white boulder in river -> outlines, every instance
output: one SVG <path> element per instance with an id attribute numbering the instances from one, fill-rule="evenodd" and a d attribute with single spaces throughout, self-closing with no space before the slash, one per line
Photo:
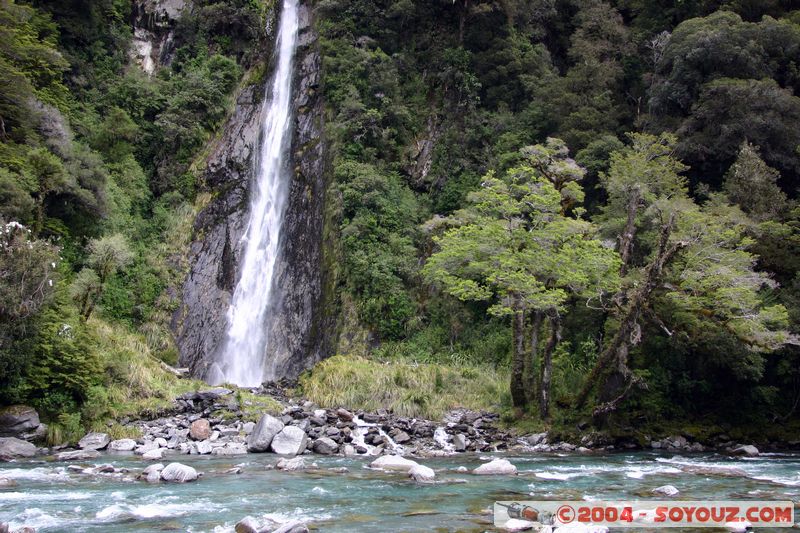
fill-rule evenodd
<path id="1" fill-rule="evenodd" d="M 384 455 L 373 461 L 369 466 L 372 468 L 390 471 L 397 471 L 407 473 L 409 473 L 412 468 L 416 466 L 421 466 L 417 462 L 398 455 Z"/>
<path id="2" fill-rule="evenodd" d="M 83 437 L 78 443 L 79 448 L 86 450 L 100 450 L 106 447 L 110 441 L 109 435 L 105 433 L 94 432 L 90 432 Z"/>
<path id="3" fill-rule="evenodd" d="M 271 446 L 274 453 L 285 455 L 300 455 L 306 448 L 308 439 L 306 433 L 301 429 L 295 426 L 286 426 L 272 439 Z"/>
<path id="4" fill-rule="evenodd" d="M 435 475 L 434 470 L 429 467 L 420 464 L 416 464 L 409 469 L 408 473 L 411 478 L 418 482 L 423 483 L 429 483 L 434 481 Z"/>
<path id="5" fill-rule="evenodd" d="M 133 451 L 136 447 L 136 441 L 132 439 L 127 438 L 111 441 L 108 446 L 108 449 L 114 451 Z"/>
<path id="6" fill-rule="evenodd" d="M 667 496 L 674 496 L 678 494 L 679 490 L 675 487 L 671 485 L 665 485 L 656 488 L 652 490 L 652 493 Z"/>
<path id="7" fill-rule="evenodd" d="M 274 438 L 284 427 L 283 422 L 268 414 L 264 414 L 261 418 L 248 437 L 247 444 L 248 451 L 253 452 L 264 452 L 268 451 Z"/>
<path id="8" fill-rule="evenodd" d="M 183 483 L 197 480 L 199 476 L 196 470 L 189 466 L 179 463 L 169 463 L 161 472 L 161 479 L 165 481 Z"/>
<path id="9" fill-rule="evenodd" d="M 472 474 L 483 475 L 517 475 L 517 468 L 506 459 L 495 459 L 482 465 L 473 470 Z"/>

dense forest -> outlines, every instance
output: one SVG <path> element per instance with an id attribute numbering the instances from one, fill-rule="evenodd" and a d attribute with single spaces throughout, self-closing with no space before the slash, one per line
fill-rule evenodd
<path id="1" fill-rule="evenodd" d="M 631 425 L 776 427 L 789 431 L 800 418 L 800 205 L 800 4 L 792 0 L 317 0 L 314 9 L 321 50 L 335 238 L 341 250 L 339 355 L 492 369 L 510 377 L 495 399 L 510 421 L 623 428 Z M 140 2 L 132 0 L 0 1 L 0 403 L 31 403 L 60 430 L 74 432 L 179 386 L 157 375 L 163 362 L 174 365 L 178 357 L 169 326 L 186 268 L 184 257 L 193 217 L 215 192 L 201 177 L 205 149 L 229 114 L 237 89 L 266 75 L 269 23 L 274 5 L 268 0 L 192 0 L 174 26 L 173 52 L 150 76 L 129 53 Z"/>

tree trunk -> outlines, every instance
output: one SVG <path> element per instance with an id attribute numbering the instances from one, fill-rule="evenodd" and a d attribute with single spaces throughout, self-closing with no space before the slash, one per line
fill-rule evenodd
<path id="1" fill-rule="evenodd" d="M 537 380 L 536 363 L 538 356 L 538 351 L 539 337 L 544 315 L 543 311 L 534 311 L 531 329 L 530 353 L 526 370 L 526 390 L 528 398 L 528 403 L 533 403 L 536 397 L 537 385 Z"/>
<path id="2" fill-rule="evenodd" d="M 635 231 L 635 221 L 640 199 L 640 192 L 638 186 L 632 190 L 627 207 L 627 219 L 622 233 L 619 238 L 619 250 L 622 262 L 620 270 L 621 277 L 627 274 Z"/>
<path id="3" fill-rule="evenodd" d="M 550 337 L 543 353 L 541 368 L 540 391 L 540 414 L 543 420 L 549 419 L 550 397 L 550 393 L 552 373 L 552 355 L 561 338 L 561 319 L 557 311 L 552 311 L 548 317 L 550 322 L 551 330 Z"/>
<path id="4" fill-rule="evenodd" d="M 656 256 L 646 268 L 644 283 L 634 290 L 627 311 L 621 320 L 620 326 L 607 348 L 601 353 L 576 400 L 576 407 L 582 407 L 595 386 L 599 378 L 611 363 L 620 361 L 622 357 L 626 357 L 630 346 L 638 341 L 635 334 L 638 330 L 638 320 L 641 313 L 645 308 L 652 293 L 660 284 L 664 267 L 678 251 L 686 246 L 686 242 L 677 242 L 669 246 L 669 238 L 676 218 L 673 211 L 668 222 L 662 226 L 658 249 Z"/>
<path id="5" fill-rule="evenodd" d="M 519 310 L 512 316 L 513 351 L 511 373 L 510 389 L 512 400 L 512 404 L 514 408 L 521 411 L 526 405 L 525 385 L 524 380 L 525 354 L 525 314 L 523 310 Z"/>

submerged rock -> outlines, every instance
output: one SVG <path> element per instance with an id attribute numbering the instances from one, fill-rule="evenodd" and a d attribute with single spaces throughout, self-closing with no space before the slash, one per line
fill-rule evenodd
<path id="1" fill-rule="evenodd" d="M 655 494 L 667 496 L 674 496 L 678 494 L 679 490 L 675 487 L 671 485 L 665 485 L 656 488 L 652 490 L 652 493 Z"/>
<path id="2" fill-rule="evenodd" d="M 146 460 L 161 460 L 163 457 L 164 449 L 160 448 L 156 448 L 148 451 L 143 454 L 142 458 Z"/>
<path id="3" fill-rule="evenodd" d="M 272 440 L 270 447 L 276 453 L 283 455 L 300 455 L 306 448 L 308 439 L 306 433 L 301 429 L 295 426 L 285 426 Z"/>
<path id="4" fill-rule="evenodd" d="M 304 470 L 306 466 L 304 459 L 301 457 L 295 457 L 290 459 L 284 458 L 280 459 L 275 466 L 278 470 L 291 471 Z"/>
<path id="5" fill-rule="evenodd" d="M 7 488 L 11 488 L 16 486 L 18 484 L 13 479 L 5 478 L 0 477 L 0 489 Z"/>
<path id="6" fill-rule="evenodd" d="M 0 461 L 8 461 L 12 459 L 23 457 L 32 457 L 36 455 L 37 447 L 31 443 L 14 437 L 0 437 Z"/>
<path id="7" fill-rule="evenodd" d="M 90 432 L 83 437 L 78 443 L 79 447 L 84 450 L 100 450 L 108 446 L 110 439 L 109 435 L 105 433 L 94 432 Z"/>
<path id="8" fill-rule="evenodd" d="M 194 481 L 198 479 L 199 476 L 196 470 L 192 467 L 179 463 L 174 462 L 167 465 L 161 472 L 161 479 L 165 481 L 181 483 Z"/>
<path id="9" fill-rule="evenodd" d="M 271 532 L 274 533 L 308 533 L 309 531 L 307 526 L 303 522 L 299 521 L 291 521 L 281 526 L 277 529 Z"/>
<path id="10" fill-rule="evenodd" d="M 242 455 L 247 453 L 247 449 L 244 443 L 235 443 L 231 442 L 226 444 L 225 446 L 219 446 L 213 449 L 211 453 L 216 456 L 221 456 Z"/>
<path id="11" fill-rule="evenodd" d="M 274 438 L 284 427 L 283 422 L 268 414 L 264 414 L 259 421 L 250 434 L 247 443 L 247 450 L 251 452 L 264 452 L 268 451 Z"/>
<path id="12" fill-rule="evenodd" d="M 517 475 L 517 468 L 506 459 L 495 459 L 482 465 L 473 470 L 472 474 L 483 475 Z"/>
<path id="13" fill-rule="evenodd" d="M 56 455 L 56 460 L 61 461 L 83 460 L 94 459 L 100 457 L 100 452 L 93 450 L 76 450 L 74 451 L 68 451 L 62 452 Z"/>
<path id="14" fill-rule="evenodd" d="M 398 455 L 384 455 L 373 461 L 369 466 L 372 468 L 390 471 L 397 471 L 407 473 L 415 466 L 420 466 L 416 461 L 410 460 Z"/>

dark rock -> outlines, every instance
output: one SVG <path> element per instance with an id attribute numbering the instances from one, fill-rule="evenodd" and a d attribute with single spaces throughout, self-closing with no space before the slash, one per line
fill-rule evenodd
<path id="1" fill-rule="evenodd" d="M 271 415 L 265 414 L 259 421 L 248 438 L 247 447 L 248 451 L 255 452 L 264 452 L 268 450 L 274 438 L 284 427 L 283 423 Z"/>
<path id="2" fill-rule="evenodd" d="M 331 455 L 336 453 L 339 448 L 338 444 L 331 439 L 326 437 L 324 437 L 314 441 L 312 448 L 314 452 L 324 455 Z"/>
<path id="3" fill-rule="evenodd" d="M 351 412 L 343 408 L 339 408 L 336 412 L 337 416 L 341 419 L 348 422 L 353 420 L 354 416 Z"/>
<path id="4" fill-rule="evenodd" d="M 26 441 L 12 437 L 0 437 L 0 461 L 8 461 L 16 458 L 25 457 L 32 457 L 36 455 L 36 446 Z"/>
<path id="5" fill-rule="evenodd" d="M 27 432 L 35 431 L 40 425 L 38 413 L 31 407 L 23 405 L 15 405 L 1 408 L 0 409 L 0 437 L 15 437 Z"/>

